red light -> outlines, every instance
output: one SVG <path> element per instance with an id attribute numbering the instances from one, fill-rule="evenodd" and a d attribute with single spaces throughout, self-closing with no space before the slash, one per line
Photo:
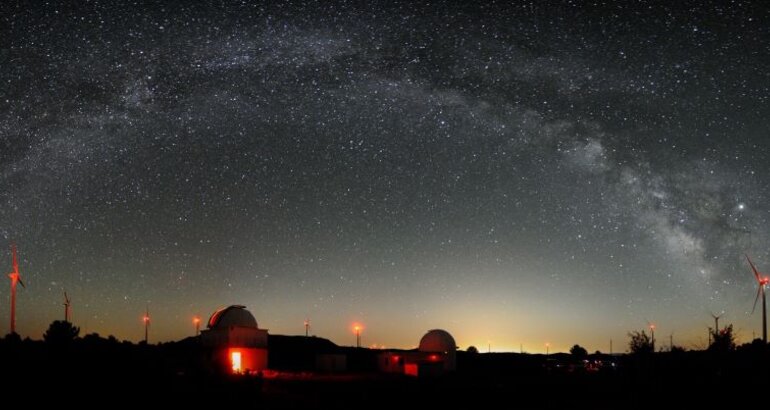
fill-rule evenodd
<path id="1" fill-rule="evenodd" d="M 394 363 L 399 361 L 400 357 L 399 359 L 399 356 L 394 356 L 393 355 L 392 360 Z"/>
<path id="2" fill-rule="evenodd" d="M 242 370 L 242 355 L 240 351 L 232 351 L 231 354 L 231 366 L 233 373 L 239 374 Z"/>
<path id="3" fill-rule="evenodd" d="M 194 317 L 193 319 L 193 323 L 197 325 L 198 324 L 200 323 L 200 318 L 198 317 Z"/>
<path id="4" fill-rule="evenodd" d="M 438 356 L 434 354 L 433 354 L 429 356 L 429 360 L 432 361 L 436 361 L 438 360 Z"/>
<path id="5" fill-rule="evenodd" d="M 144 323 L 145 322 L 149 322 L 150 321 L 150 317 L 145 315 L 143 318 Z"/>

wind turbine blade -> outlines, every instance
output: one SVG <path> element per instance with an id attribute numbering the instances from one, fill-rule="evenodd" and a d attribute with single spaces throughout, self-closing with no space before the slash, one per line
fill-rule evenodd
<path id="1" fill-rule="evenodd" d="M 759 271 L 757 269 L 748 256 L 749 255 L 745 255 L 747 260 L 751 267 L 755 276 L 757 281 L 760 282 L 761 280 Z"/>
<path id="2" fill-rule="evenodd" d="M 68 304 L 70 303 L 70 300 L 68 296 L 66 290 L 64 293 L 65 301 L 65 303 Z"/>
<path id="3" fill-rule="evenodd" d="M 18 280 L 17 278 L 19 285 L 20 283 L 22 287 L 25 288 L 26 288 L 26 287 L 23 282 L 21 278 L 22 277 L 18 277 Z"/>
<path id="4" fill-rule="evenodd" d="M 758 290 L 754 303 L 752 311 L 752 315 L 753 314 L 756 308 L 757 302 L 759 298 L 760 294 L 762 291 L 762 287 L 761 284 L 758 288 Z"/>
<path id="5" fill-rule="evenodd" d="M 12 242 L 12 259 L 13 273 L 19 274 L 17 252 L 16 244 Z"/>

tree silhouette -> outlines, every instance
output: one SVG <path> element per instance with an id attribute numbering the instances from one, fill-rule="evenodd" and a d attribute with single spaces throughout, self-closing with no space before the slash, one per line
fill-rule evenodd
<path id="1" fill-rule="evenodd" d="M 19 334 L 15 332 L 11 332 L 13 333 L 8 333 L 5 337 L 4 341 L 7 343 L 16 345 L 20 344 L 22 340 Z"/>
<path id="2" fill-rule="evenodd" d="M 570 354 L 576 358 L 580 359 L 585 358 L 588 354 L 587 350 L 581 346 L 577 344 L 575 344 L 570 350 Z"/>
<path id="3" fill-rule="evenodd" d="M 642 330 L 641 332 L 637 331 L 629 332 L 628 335 L 630 337 L 629 346 L 631 353 L 636 354 L 647 354 L 653 352 L 653 344 L 651 338 Z"/>
<path id="4" fill-rule="evenodd" d="M 57 346 L 65 346 L 71 344 L 73 340 L 77 338 L 80 331 L 79 327 L 74 326 L 69 322 L 56 320 L 50 324 L 48 330 L 44 333 L 43 337 L 46 343 Z"/>
<path id="5" fill-rule="evenodd" d="M 467 353 L 475 354 L 479 353 L 477 348 L 474 346 L 470 346 L 466 349 Z"/>
<path id="6" fill-rule="evenodd" d="M 712 341 L 708 348 L 709 351 L 718 352 L 725 352 L 735 350 L 735 337 L 733 333 L 733 325 L 731 324 L 718 331 L 710 328 L 711 336 Z"/>

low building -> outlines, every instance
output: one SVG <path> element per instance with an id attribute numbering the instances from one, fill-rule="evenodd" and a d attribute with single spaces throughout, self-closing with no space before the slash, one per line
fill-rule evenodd
<path id="1" fill-rule="evenodd" d="M 220 309 L 213 313 L 208 322 L 207 329 L 201 332 L 201 344 L 209 350 L 210 358 L 216 369 L 227 373 L 246 374 L 258 372 L 267 368 L 268 360 L 268 333 L 266 329 L 259 329 L 257 322 L 253 315 L 243 305 L 234 305 Z"/>
<path id="2" fill-rule="evenodd" d="M 409 351 L 393 350 L 382 352 L 378 358 L 378 367 L 380 371 L 388 373 L 399 373 L 414 376 L 435 376 L 456 370 L 456 345 L 452 336 L 444 330 L 434 329 L 426 333 L 420 341 L 418 349 Z"/>

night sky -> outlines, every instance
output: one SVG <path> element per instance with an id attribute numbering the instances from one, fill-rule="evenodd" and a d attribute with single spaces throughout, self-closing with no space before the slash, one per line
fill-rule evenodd
<path id="1" fill-rule="evenodd" d="M 727 312 L 720 324 L 733 323 L 741 343 L 761 334 L 759 309 L 750 316 L 757 285 L 742 254 L 748 253 L 762 270 L 770 271 L 770 121 L 770 13 L 758 2 L 709 3 L 691 7 L 670 2 L 611 5 L 518 3 L 456 6 L 453 2 L 415 5 L 410 2 L 287 2 L 264 6 L 262 2 L 147 5 L 118 1 L 0 6 L 0 264 L 11 271 L 10 242 L 18 243 L 24 289 L 18 288 L 18 333 L 38 339 L 53 319 L 63 319 L 63 289 L 72 297 L 73 320 L 82 330 L 136 341 L 143 338 L 142 314 L 148 305 L 152 319 L 150 342 L 176 340 L 193 334 L 192 316 L 207 318 L 218 306 L 245 304 L 272 334 L 304 334 L 303 319 L 311 318 L 310 332 L 346 346 L 356 343 L 350 324 L 363 322 L 362 344 L 413 348 L 427 329 L 444 328 L 453 334 L 459 346 L 500 351 L 565 351 L 576 342 L 591 350 L 627 349 L 627 332 L 655 323 L 660 346 L 673 341 L 688 348 L 705 347 L 711 312 Z M 9 332 L 8 282 L 0 286 L 0 335 Z"/>

